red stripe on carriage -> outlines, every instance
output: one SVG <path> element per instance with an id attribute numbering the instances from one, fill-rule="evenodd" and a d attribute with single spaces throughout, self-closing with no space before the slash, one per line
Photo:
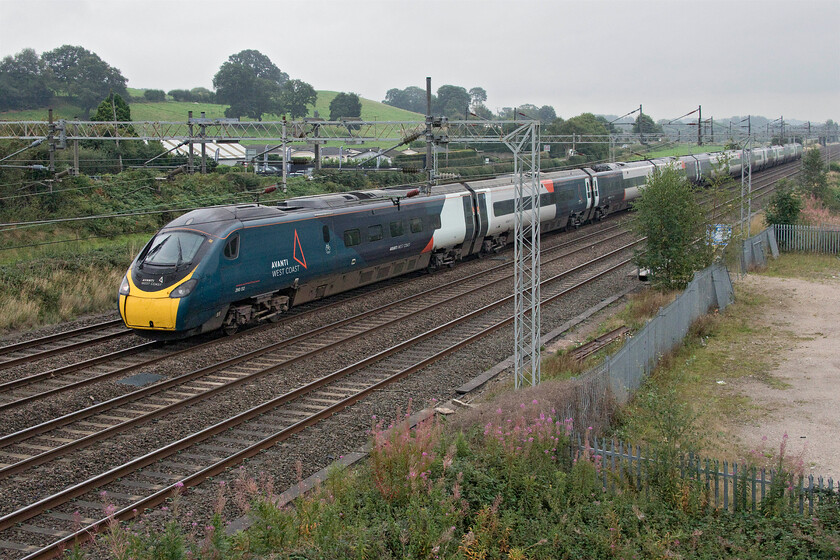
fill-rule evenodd
<path id="1" fill-rule="evenodd" d="M 421 254 L 424 253 L 432 251 L 434 243 L 434 241 L 433 236 L 429 241 L 427 245 L 421 252 Z"/>

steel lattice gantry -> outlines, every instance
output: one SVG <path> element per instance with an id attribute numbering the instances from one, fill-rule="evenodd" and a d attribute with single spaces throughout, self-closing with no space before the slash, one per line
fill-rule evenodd
<path id="1" fill-rule="evenodd" d="M 301 121 L 242 121 L 235 119 L 190 118 L 181 122 L 150 121 L 119 122 L 60 120 L 51 123 L 47 121 L 0 121 L 0 139 L 36 140 L 54 137 L 58 143 L 70 140 L 162 140 L 205 142 L 264 141 L 293 143 L 339 141 L 350 143 L 364 141 L 397 141 L 423 133 L 426 123 L 421 121 L 326 121 L 319 119 L 305 119 Z M 516 127 L 533 121 L 474 121 L 450 121 L 446 123 L 451 141 L 464 142 L 500 142 L 512 125 Z M 609 135 L 544 135 L 540 139 L 543 144 L 631 144 L 640 142 L 640 134 L 617 133 Z M 680 136 L 671 130 L 653 135 L 647 134 L 646 138 L 677 140 Z M 789 130 L 792 136 L 813 136 L 819 132 L 815 126 L 812 131 Z M 734 139 L 742 139 L 748 135 L 735 131 Z M 434 118 L 436 124 L 447 120 Z M 756 141 L 765 139 L 754 134 Z"/>

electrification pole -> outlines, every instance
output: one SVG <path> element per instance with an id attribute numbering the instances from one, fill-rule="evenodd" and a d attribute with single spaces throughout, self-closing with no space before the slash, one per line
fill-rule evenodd
<path id="1" fill-rule="evenodd" d="M 752 156 L 752 144 L 753 140 L 751 134 L 746 141 L 742 149 L 741 182 L 741 216 L 742 232 L 744 229 L 744 220 L 746 219 L 746 225 L 747 237 L 750 237 L 751 197 Z M 748 207 L 746 217 L 744 217 L 744 207 L 745 192 Z"/>
<path id="2" fill-rule="evenodd" d="M 426 104 L 427 108 L 426 115 L 426 153 L 425 170 L 427 177 L 429 189 L 433 183 L 434 168 L 432 161 L 432 123 L 431 90 L 431 77 L 426 77 Z"/>
<path id="3" fill-rule="evenodd" d="M 55 144 L 54 135 L 55 127 L 53 117 L 53 109 L 49 108 L 48 112 L 49 132 L 47 137 L 49 150 L 49 169 L 50 173 L 55 173 Z"/>
<path id="4" fill-rule="evenodd" d="M 188 118 L 189 126 L 188 124 L 189 133 L 188 156 L 188 173 L 192 175 L 194 168 L 193 141 L 193 137 L 194 131 L 192 121 L 193 115 L 193 111 L 188 111 Z"/>
<path id="5" fill-rule="evenodd" d="M 540 164 L 539 138 L 540 130 L 539 123 L 532 122 L 505 137 L 505 143 L 514 154 L 516 184 L 515 191 L 515 242 L 514 249 L 515 271 L 514 285 L 515 389 L 525 385 L 537 386 L 540 382 L 541 372 L 540 339 L 541 322 L 540 305 L 540 184 L 539 178 Z"/>
<path id="6" fill-rule="evenodd" d="M 206 124 L 203 122 L 200 126 L 201 150 L 201 174 L 206 174 L 207 171 L 206 166 Z M 206 114 L 203 110 L 200 114 L 202 120 L 206 119 Z"/>
<path id="7" fill-rule="evenodd" d="M 702 146 L 702 107 L 700 104 L 698 107 L 698 125 L 697 123 L 698 129 L 698 146 Z"/>
<path id="8" fill-rule="evenodd" d="M 79 139 L 74 140 L 73 151 L 74 171 L 74 175 L 77 176 L 80 174 L 79 167 Z M 78 124 L 74 124 L 73 131 L 74 129 L 74 136 L 78 136 Z"/>

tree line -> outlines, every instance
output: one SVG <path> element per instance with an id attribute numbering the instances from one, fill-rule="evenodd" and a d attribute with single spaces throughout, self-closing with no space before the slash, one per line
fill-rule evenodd
<path id="1" fill-rule="evenodd" d="M 16 54 L 4 57 L 0 63 L 0 111 L 43 108 L 60 96 L 79 106 L 85 116 L 105 98 L 113 94 L 128 99 L 127 80 L 120 70 L 110 65 L 96 54 L 80 46 L 65 45 L 39 55 L 30 47 Z M 262 53 L 249 49 L 232 54 L 213 77 L 214 92 L 204 88 L 169 90 L 168 95 L 178 101 L 214 102 L 228 104 L 225 115 L 232 118 L 244 116 L 260 120 L 264 114 L 288 115 L 292 118 L 299 118 L 308 114 L 308 106 L 315 104 L 318 95 L 311 85 L 301 80 L 291 78 Z M 143 98 L 148 101 L 163 101 L 167 94 L 162 90 L 146 90 Z"/>
<path id="2" fill-rule="evenodd" d="M 12 56 L 6 56 L 0 63 L 0 111 L 39 108 L 48 105 L 56 95 L 63 95 L 75 102 L 86 114 L 104 98 L 112 93 L 127 95 L 126 79 L 118 69 L 111 66 L 94 53 L 79 46 L 64 45 L 53 50 L 45 52 L 38 56 L 34 49 L 28 48 Z"/>

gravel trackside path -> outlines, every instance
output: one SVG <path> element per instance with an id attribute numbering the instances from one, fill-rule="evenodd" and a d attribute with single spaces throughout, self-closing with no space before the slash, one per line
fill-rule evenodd
<path id="1" fill-rule="evenodd" d="M 743 281 L 760 293 L 770 296 L 772 304 L 764 306 L 763 318 L 767 328 L 793 332 L 796 340 L 792 349 L 781 354 L 770 373 L 770 377 L 781 382 L 770 384 L 754 379 L 744 379 L 738 382 L 735 389 L 750 399 L 756 410 L 760 411 L 755 421 L 740 426 L 733 431 L 750 449 L 769 448 L 777 453 L 784 434 L 788 434 L 787 454 L 795 456 L 802 453 L 806 475 L 811 474 L 840 480 L 840 320 L 840 275 L 817 283 L 801 279 L 748 275 Z"/>

